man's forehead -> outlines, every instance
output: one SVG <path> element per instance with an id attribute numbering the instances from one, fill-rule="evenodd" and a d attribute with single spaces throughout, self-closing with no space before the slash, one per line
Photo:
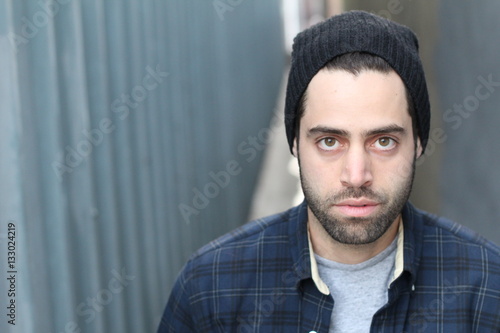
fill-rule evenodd
<path id="1" fill-rule="evenodd" d="M 323 113 L 331 111 L 357 113 L 356 111 L 362 112 L 372 109 L 379 111 L 386 109 L 389 111 L 400 108 L 407 109 L 406 89 L 400 77 L 394 72 L 385 73 L 374 71 L 363 71 L 356 75 L 342 70 L 329 70 L 325 71 L 320 71 L 311 81 L 306 92 L 305 103 L 305 116 L 311 108 Z M 383 116 L 383 112 L 379 115 Z"/>

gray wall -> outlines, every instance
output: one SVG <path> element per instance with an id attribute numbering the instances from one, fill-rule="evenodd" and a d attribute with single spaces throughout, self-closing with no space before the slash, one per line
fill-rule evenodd
<path id="1" fill-rule="evenodd" d="M 442 0 L 439 11 L 439 42 L 436 47 L 435 69 L 438 74 L 439 94 L 441 98 L 440 108 L 442 112 L 443 127 L 447 135 L 441 171 L 440 191 L 443 199 L 441 209 L 443 214 L 477 231 L 500 244 L 500 148 L 498 144 L 500 140 L 500 24 L 498 18 L 500 11 L 500 1 L 488 0 L 478 2 Z"/>
<path id="2" fill-rule="evenodd" d="M 174 279 L 188 256 L 201 245 L 246 221 L 260 160 L 282 75 L 284 60 L 279 1 L 259 0 L 206 1 L 202 0 L 135 1 L 57 0 L 48 7 L 40 1 L 2 0 L 0 4 L 0 132 L 0 245 L 2 276 L 7 272 L 8 225 L 15 226 L 15 297 L 7 297 L 7 279 L 0 279 L 0 296 L 2 307 L 1 332 L 95 332 L 151 332 L 157 325 Z M 8 325 L 4 312 L 11 298 L 16 301 L 16 326 Z"/>

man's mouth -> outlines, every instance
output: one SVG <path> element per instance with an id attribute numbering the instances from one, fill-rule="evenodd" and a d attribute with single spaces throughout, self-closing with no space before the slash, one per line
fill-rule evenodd
<path id="1" fill-rule="evenodd" d="M 364 217 L 369 215 L 373 213 L 377 208 L 379 204 L 378 202 L 368 199 L 361 198 L 357 199 L 350 199 L 344 200 L 334 205 L 335 207 L 341 214 L 353 217 Z"/>

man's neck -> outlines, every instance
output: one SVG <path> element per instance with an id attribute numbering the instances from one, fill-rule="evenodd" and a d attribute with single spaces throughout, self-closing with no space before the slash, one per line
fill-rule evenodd
<path id="1" fill-rule="evenodd" d="M 322 257 L 336 262 L 348 264 L 355 264 L 363 262 L 377 255 L 390 245 L 396 236 L 401 219 L 401 215 L 399 215 L 384 234 L 374 242 L 368 244 L 354 245 L 340 243 L 332 238 L 309 210 L 308 215 L 308 228 L 314 252 L 316 254 Z"/>

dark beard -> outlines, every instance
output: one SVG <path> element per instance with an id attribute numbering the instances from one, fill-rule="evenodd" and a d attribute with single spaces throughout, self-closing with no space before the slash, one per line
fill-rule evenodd
<path id="1" fill-rule="evenodd" d="M 410 195 L 415 172 L 415 162 L 416 158 L 414 157 L 412 165 L 411 175 L 407 180 L 397 191 L 392 198 L 366 187 L 354 188 L 347 188 L 343 191 L 323 200 L 316 194 L 303 176 L 302 171 L 300 172 L 300 176 L 303 192 L 308 205 L 314 215 L 331 237 L 338 242 L 344 244 L 359 245 L 372 243 L 381 237 L 389 228 L 401 212 Z M 355 198 L 364 197 L 375 201 L 381 204 L 383 209 L 375 216 L 369 218 L 359 217 L 338 218 L 332 215 L 328 212 L 332 204 L 339 202 L 344 199 Z"/>

